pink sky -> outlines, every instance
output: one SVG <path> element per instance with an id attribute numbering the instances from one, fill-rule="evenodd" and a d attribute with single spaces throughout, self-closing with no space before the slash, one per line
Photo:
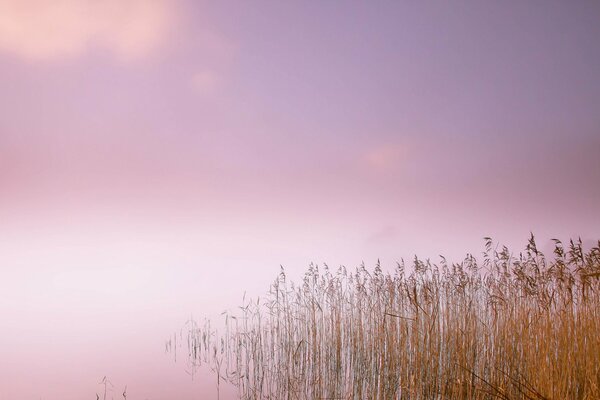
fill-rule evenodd
<path id="1" fill-rule="evenodd" d="M 0 400 L 93 398 L 98 380 L 107 375 L 141 399 L 195 398 L 214 386 L 211 375 L 192 383 L 182 369 L 161 354 L 164 337 L 179 328 L 190 315 L 214 315 L 238 305 L 245 291 L 254 296 L 264 293 L 282 265 L 297 279 L 311 262 L 352 267 L 379 259 L 389 269 L 401 258 L 446 256 L 457 261 L 468 252 L 479 254 L 488 235 L 520 252 L 532 231 L 544 247 L 550 238 L 596 240 L 600 237 L 600 44 L 600 6 L 592 2 L 415 3 L 209 2 L 152 0 L 57 0 L 0 0 L 0 334 Z"/>

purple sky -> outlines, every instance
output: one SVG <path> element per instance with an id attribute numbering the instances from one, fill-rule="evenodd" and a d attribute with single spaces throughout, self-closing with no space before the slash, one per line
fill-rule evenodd
<path id="1" fill-rule="evenodd" d="M 161 346 L 163 335 L 177 329 L 189 314 L 217 313 L 240 302 L 243 292 L 262 294 L 283 264 L 296 279 L 311 261 L 337 266 L 373 265 L 378 258 L 390 269 L 399 258 L 448 256 L 452 261 L 483 250 L 482 236 L 490 236 L 520 252 L 532 230 L 544 247 L 551 237 L 600 239 L 600 3 L 592 1 L 564 2 L 240 2 L 154 1 L 0 0 L 0 265 L 3 277 L 0 281 L 0 353 L 22 361 L 46 353 L 47 359 L 35 368 L 24 362 L 5 371 L 11 383 L 0 381 L 0 398 L 82 398 L 89 384 L 123 365 L 118 356 L 105 360 L 89 354 L 90 365 L 100 366 L 89 382 L 65 372 L 48 384 L 43 367 L 57 363 L 58 354 L 43 352 L 49 346 L 79 354 L 72 337 L 86 337 L 100 347 L 122 340 L 132 344 L 136 330 L 148 329 L 148 346 Z M 17 378 L 27 373 L 46 384 L 31 388 Z M 172 395 L 149 384 L 147 398 L 167 398 Z M 121 382 L 136 382 L 119 369 Z M 42 325 L 45 341 L 32 333 Z M 9 350 L 3 347 L 16 337 L 21 339 Z"/>

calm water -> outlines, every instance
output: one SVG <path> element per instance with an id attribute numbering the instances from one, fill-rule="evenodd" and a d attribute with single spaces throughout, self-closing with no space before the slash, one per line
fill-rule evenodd
<path id="1" fill-rule="evenodd" d="M 208 291 L 223 276 L 216 274 L 208 278 L 206 271 L 158 267 L 147 262 L 127 263 L 120 259 L 110 262 L 110 256 L 96 257 L 96 262 L 86 268 L 79 268 L 68 260 L 49 258 L 50 268 L 37 268 L 31 258 L 41 258 L 39 254 L 31 257 L 22 252 L 21 262 L 4 252 L 3 264 L 15 266 L 3 269 L 3 277 L 0 281 L 0 400 L 56 399 L 65 400 L 95 399 L 95 393 L 103 394 L 103 387 L 98 383 L 107 375 L 115 387 L 106 398 L 122 399 L 122 392 L 127 384 L 128 400 L 147 399 L 216 399 L 216 378 L 209 370 L 199 371 L 193 379 L 186 373 L 184 353 L 175 363 L 174 355 L 165 353 L 165 341 L 182 327 L 191 314 L 216 316 L 230 304 L 234 306 L 237 302 L 226 297 L 242 298 L 224 290 Z M 231 390 L 221 387 L 221 399 L 234 398 Z M 147 267 L 128 267 L 137 264 Z M 235 293 L 244 293 L 235 287 Z"/>
<path id="2" fill-rule="evenodd" d="M 222 310 L 236 310 L 246 291 L 248 298 L 263 295 L 278 274 L 281 261 L 286 260 L 286 269 L 293 276 L 300 277 L 310 261 L 308 254 L 313 253 L 321 260 L 331 259 L 354 266 L 361 260 L 353 254 L 342 256 L 303 250 L 296 246 L 273 246 L 274 240 L 239 234 L 244 240 L 232 240 L 230 236 L 218 232 L 182 233 L 172 229 L 102 229 L 96 225 L 69 229 L 57 222 L 55 228 L 43 230 L 36 225 L 5 231 L 0 239 L 0 400 L 70 400 L 95 399 L 96 393 L 103 393 L 102 378 L 107 375 L 115 387 L 108 398 L 120 399 L 127 384 L 128 400 L 147 399 L 216 399 L 216 376 L 209 370 L 200 370 L 193 380 L 186 372 L 185 353 L 174 363 L 173 354 L 165 354 L 165 341 L 183 326 L 189 318 L 219 320 Z M 235 399 L 235 390 L 221 384 L 221 399 Z M 343 254 L 337 245 L 331 253 Z"/>
<path id="3" fill-rule="evenodd" d="M 208 370 L 198 370 L 193 379 L 186 371 L 185 354 L 178 354 L 180 360 L 174 361 L 174 355 L 165 353 L 164 340 L 169 333 L 170 323 L 176 324 L 174 319 L 160 318 L 145 314 L 81 315 L 73 313 L 52 312 L 47 310 L 43 313 L 30 313 L 27 317 L 36 316 L 36 321 L 18 317 L 1 322 L 0 400 L 39 399 L 55 399 L 68 400 L 95 399 L 95 392 L 103 398 L 104 388 L 99 383 L 106 374 L 114 386 L 106 398 L 122 399 L 122 392 L 127 384 L 128 399 L 211 399 L 217 397 L 215 376 Z M 233 390 L 221 385 L 221 399 L 235 399 Z M 97 324 L 96 318 L 102 318 L 105 323 Z"/>

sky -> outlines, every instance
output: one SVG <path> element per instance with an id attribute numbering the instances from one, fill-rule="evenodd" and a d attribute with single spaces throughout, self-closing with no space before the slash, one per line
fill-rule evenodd
<path id="1" fill-rule="evenodd" d="M 240 303 L 244 292 L 257 297 L 267 291 L 282 265 L 297 281 L 311 262 L 353 268 L 363 263 L 391 269 L 399 259 L 446 257 L 459 262 L 468 252 L 480 256 L 485 235 L 509 246 L 518 255 L 532 232 L 546 250 L 551 238 L 581 238 L 589 245 L 600 238 L 600 43 L 600 6 L 596 1 L 416 2 L 282 2 L 127 0 L 0 0 L 0 359 L 0 399 L 76 399 L 99 390 L 97 383 L 106 374 L 141 399 L 196 398 L 204 390 L 214 390 L 211 376 L 194 382 L 162 352 L 165 337 L 180 328 L 189 316 L 215 315 Z"/>

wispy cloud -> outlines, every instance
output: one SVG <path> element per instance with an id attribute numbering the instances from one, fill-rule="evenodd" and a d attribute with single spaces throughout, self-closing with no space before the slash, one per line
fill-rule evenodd
<path id="1" fill-rule="evenodd" d="M 192 76 L 191 83 L 193 88 L 200 93 L 205 94 L 210 94 L 218 87 L 222 80 L 220 75 L 215 71 L 208 69 L 204 69 L 199 71 Z"/>
<path id="2" fill-rule="evenodd" d="M 170 2 L 163 0 L 114 0 L 92 1 L 70 0 L 2 0 L 0 4 L 0 50 L 34 61 L 52 60 L 80 55 L 93 46 L 104 48 L 120 59 L 128 60 L 147 55 L 163 41 L 174 12 Z"/>
<path id="3" fill-rule="evenodd" d="M 201 51 L 204 56 L 202 60 L 202 66 L 192 75 L 190 80 L 192 88 L 197 92 L 201 94 L 213 94 L 226 82 L 237 51 L 236 47 L 229 39 L 213 30 L 209 29 L 205 27 L 200 30 L 200 34 L 195 37 L 196 45 Z"/>
<path id="4" fill-rule="evenodd" d="M 399 233 L 396 227 L 391 225 L 386 225 L 379 230 L 374 233 L 367 238 L 367 243 L 372 244 L 379 244 L 388 243 L 393 241 L 398 238 Z"/>
<path id="5" fill-rule="evenodd" d="M 408 154 L 406 146 L 398 144 L 391 145 L 385 145 L 372 148 L 366 151 L 363 156 L 363 160 L 370 168 L 378 170 L 393 170 L 399 167 L 406 158 Z"/>

